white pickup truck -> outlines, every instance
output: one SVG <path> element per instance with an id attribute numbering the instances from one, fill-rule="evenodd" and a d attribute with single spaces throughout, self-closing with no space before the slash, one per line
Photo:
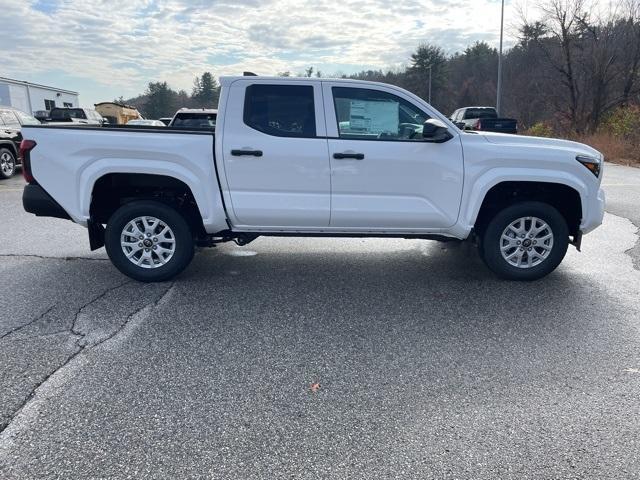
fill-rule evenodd
<path id="1" fill-rule="evenodd" d="M 353 80 L 302 79 L 249 76 L 223 78 L 216 131 L 145 127 L 25 127 L 21 149 L 25 165 L 24 209 L 37 215 L 67 218 L 88 228 L 91 249 L 105 247 L 112 262 L 122 273 L 141 281 L 166 281 L 181 272 L 191 261 L 196 246 L 209 246 L 232 240 L 243 246 L 259 236 L 395 237 L 440 240 L 473 240 L 487 266 L 501 277 L 518 280 L 535 280 L 553 271 L 563 259 L 570 242 L 579 249 L 582 235 L 598 227 L 604 216 L 604 192 L 600 189 L 603 155 L 586 145 L 562 140 L 462 131 L 420 98 L 396 86 Z"/>

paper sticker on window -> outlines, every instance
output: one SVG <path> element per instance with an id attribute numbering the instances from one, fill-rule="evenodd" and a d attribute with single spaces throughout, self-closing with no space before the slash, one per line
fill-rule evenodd
<path id="1" fill-rule="evenodd" d="M 397 134 L 399 123 L 399 103 L 395 102 L 371 101 L 351 100 L 350 105 L 350 113 L 349 130 L 354 133 L 356 132 L 360 133 L 371 134 L 390 133 Z"/>

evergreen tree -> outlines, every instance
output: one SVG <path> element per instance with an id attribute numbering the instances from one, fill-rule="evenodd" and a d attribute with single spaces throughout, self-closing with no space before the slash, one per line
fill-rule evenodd
<path id="1" fill-rule="evenodd" d="M 196 78 L 194 82 L 194 88 L 192 96 L 196 108 L 216 108 L 218 103 L 220 88 L 218 83 L 212 73 L 208 72 L 204 72 L 200 78 Z"/>
<path id="2" fill-rule="evenodd" d="M 156 119 L 163 117 L 173 116 L 176 110 L 177 93 L 168 86 L 167 82 L 150 82 L 146 92 L 147 100 L 143 110 L 146 118 Z"/>

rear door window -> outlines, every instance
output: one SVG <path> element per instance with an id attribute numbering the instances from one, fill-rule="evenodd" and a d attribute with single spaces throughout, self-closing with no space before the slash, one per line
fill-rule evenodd
<path id="1" fill-rule="evenodd" d="M 307 85 L 280 85 L 254 84 L 246 88 L 243 120 L 246 125 L 263 133 L 274 136 L 312 138 L 317 136 L 313 86 Z"/>

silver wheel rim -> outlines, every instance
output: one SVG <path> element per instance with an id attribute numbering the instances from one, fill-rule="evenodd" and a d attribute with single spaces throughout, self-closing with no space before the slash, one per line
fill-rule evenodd
<path id="1" fill-rule="evenodd" d="M 0 168 L 5 175 L 9 175 L 13 174 L 14 168 L 14 161 L 11 155 L 5 152 L 0 155 Z"/>
<path id="2" fill-rule="evenodd" d="M 504 230 L 500 238 L 500 249 L 503 259 L 509 264 L 518 268 L 526 269 L 538 266 L 546 260 L 553 249 L 554 239 L 553 232 L 550 226 L 542 219 L 530 216 L 528 217 L 522 217 L 510 223 Z"/>
<path id="3" fill-rule="evenodd" d="M 121 248 L 127 259 L 138 267 L 149 269 L 158 268 L 168 263 L 175 253 L 176 243 L 175 237 L 170 227 L 164 221 L 152 216 L 142 216 L 129 221 L 124 227 L 121 234 Z"/>

